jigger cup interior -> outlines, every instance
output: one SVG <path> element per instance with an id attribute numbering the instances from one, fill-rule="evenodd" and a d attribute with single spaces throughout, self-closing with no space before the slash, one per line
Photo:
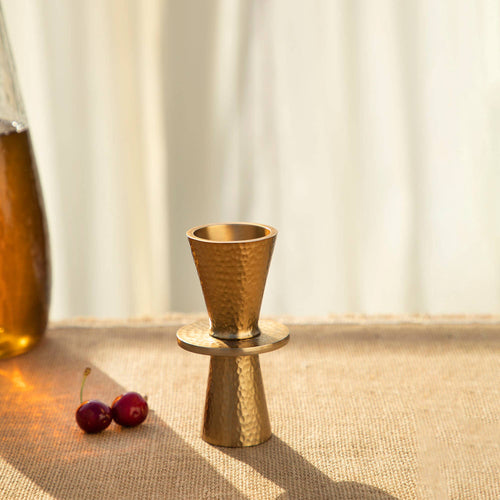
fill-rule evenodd
<path id="1" fill-rule="evenodd" d="M 254 337 L 259 334 L 258 322 L 264 289 L 277 233 L 276 229 L 266 225 L 245 223 L 230 223 L 199 226 L 188 230 L 187 235 L 199 277 L 210 321 L 210 334 L 219 339 L 244 339 Z"/>

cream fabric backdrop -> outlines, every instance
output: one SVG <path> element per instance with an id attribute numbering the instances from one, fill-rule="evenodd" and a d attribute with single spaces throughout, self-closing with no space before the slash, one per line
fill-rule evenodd
<path id="1" fill-rule="evenodd" d="M 280 231 L 264 300 L 266 313 L 319 314 L 334 312 L 500 312 L 500 6 L 498 1 L 295 1 L 241 2 L 232 1 L 3 0 L 38 159 L 48 208 L 54 260 L 54 317 L 81 315 L 118 316 L 203 309 L 202 298 L 183 231 L 192 225 L 225 220 L 252 220 L 274 224 Z"/>

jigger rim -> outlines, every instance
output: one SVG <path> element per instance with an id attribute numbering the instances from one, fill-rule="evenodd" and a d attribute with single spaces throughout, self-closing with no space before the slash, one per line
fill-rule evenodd
<path id="1" fill-rule="evenodd" d="M 213 223 L 200 225 L 190 229 L 186 232 L 186 236 L 190 239 L 206 243 L 223 244 L 235 244 L 255 242 L 273 238 L 277 235 L 278 231 L 272 226 L 265 224 L 245 222 L 225 222 L 223 223 Z M 262 236 L 256 238 L 246 239 L 222 240 L 210 239 L 199 236 L 195 233 L 201 230 L 213 226 L 248 226 L 265 229 L 266 233 Z"/>

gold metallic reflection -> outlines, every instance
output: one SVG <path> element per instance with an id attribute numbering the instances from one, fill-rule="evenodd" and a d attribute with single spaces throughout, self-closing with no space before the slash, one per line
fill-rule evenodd
<path id="1" fill-rule="evenodd" d="M 177 331 L 177 340 L 179 345 L 186 350 L 200 354 L 215 356 L 237 356 L 263 354 L 277 349 L 285 345 L 289 339 L 289 334 L 288 329 L 284 324 L 269 320 L 259 320 L 259 325 L 260 335 L 248 339 L 240 340 L 222 340 L 210 335 L 211 330 L 208 321 L 201 321 L 183 326 Z"/>
<path id="2" fill-rule="evenodd" d="M 236 223 L 232 224 L 215 224 L 201 227 L 193 230 L 193 235 L 199 238 L 211 241 L 227 242 L 242 241 L 262 238 L 271 234 L 272 229 L 264 226 L 240 223 Z"/>

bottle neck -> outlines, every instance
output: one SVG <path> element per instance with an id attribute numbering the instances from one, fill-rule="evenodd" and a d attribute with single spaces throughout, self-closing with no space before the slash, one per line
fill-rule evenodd
<path id="1" fill-rule="evenodd" d="M 26 115 L 18 81 L 16 71 L 2 9 L 0 5 L 0 120 L 11 123 L 14 128 L 19 132 L 27 128 L 27 122 Z"/>

